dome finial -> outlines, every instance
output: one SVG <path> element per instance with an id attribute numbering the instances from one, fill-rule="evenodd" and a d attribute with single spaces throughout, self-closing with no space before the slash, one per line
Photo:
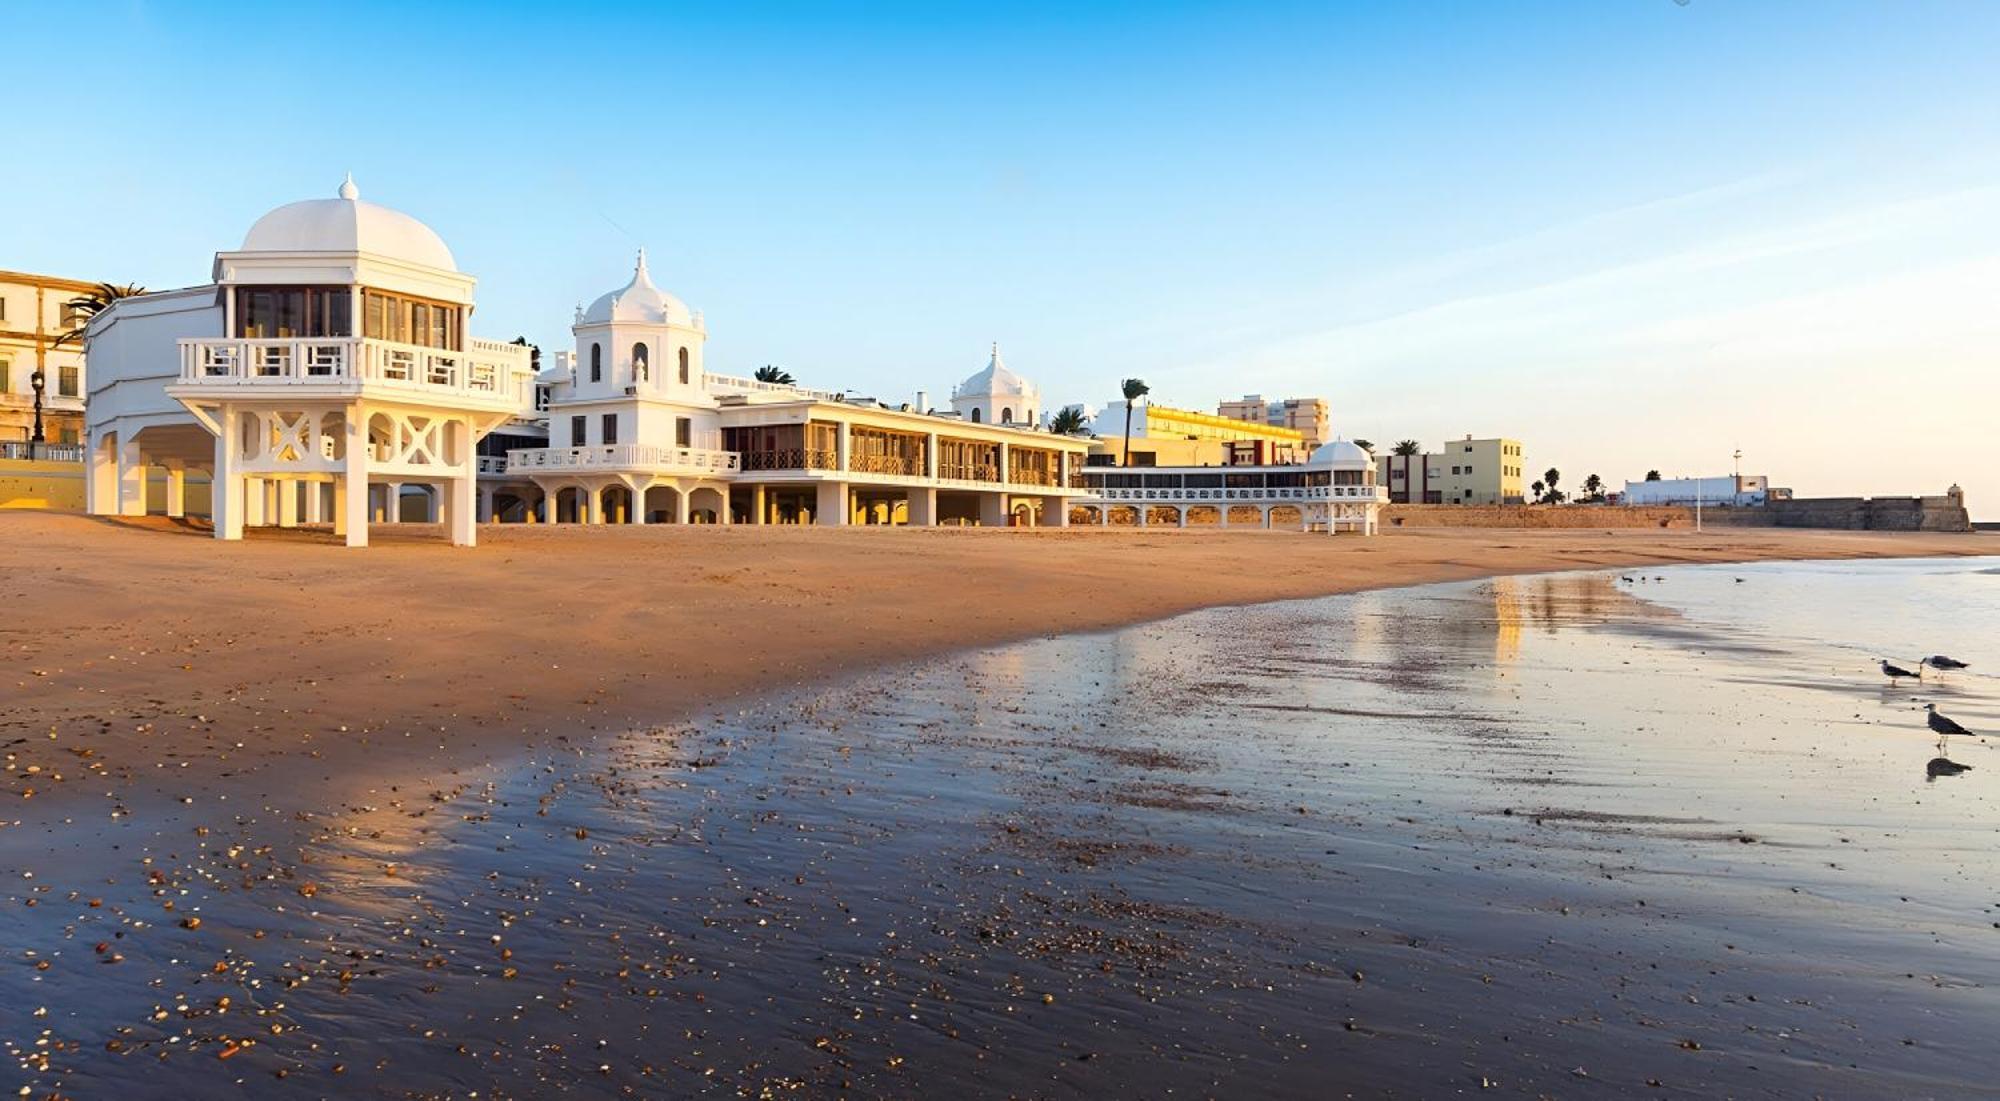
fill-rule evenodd
<path id="1" fill-rule="evenodd" d="M 358 199 L 358 190 L 350 171 L 346 175 L 344 180 L 338 191 L 338 198 L 351 201 Z"/>
<path id="2" fill-rule="evenodd" d="M 645 249 L 641 246 L 637 251 L 637 258 L 635 274 L 641 277 L 650 277 L 647 269 Z"/>

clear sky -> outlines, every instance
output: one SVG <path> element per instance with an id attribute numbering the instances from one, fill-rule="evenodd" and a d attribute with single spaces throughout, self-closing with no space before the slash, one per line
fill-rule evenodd
<path id="1" fill-rule="evenodd" d="M 710 369 L 738 373 L 776 362 L 810 384 L 894 398 L 945 391 L 983 364 L 991 340 L 1056 403 L 1109 401 L 1123 376 L 1147 378 L 1160 401 L 1202 408 L 1243 393 L 1328 396 L 1339 434 L 1387 442 L 1468 434 L 1522 437 L 1531 470 L 1560 466 L 1565 482 L 1728 470 L 1729 454 L 1803 494 L 1936 492 L 1961 481 L 1977 517 L 2000 516 L 2000 3 L 1611 0 L 1264 5 L 1222 4 L 465 4 L 215 5 L 105 1 L 82 16 L 58 3 L 9 6 L 7 70 L 16 108 L 12 168 L 0 178 L 0 267 L 166 287 L 207 281 L 210 259 L 275 204 L 330 194 L 350 169 L 365 196 L 429 222 L 480 282 L 474 332 L 565 347 L 571 307 L 623 283 L 642 244 L 656 281 L 707 314 Z"/>

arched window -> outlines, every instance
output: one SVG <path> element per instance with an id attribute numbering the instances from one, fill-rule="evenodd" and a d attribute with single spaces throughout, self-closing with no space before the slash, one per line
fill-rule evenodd
<path id="1" fill-rule="evenodd" d="M 590 358 L 590 378 L 594 383 L 602 380 L 602 352 L 601 345 L 593 343 L 591 347 Z"/>
<path id="2" fill-rule="evenodd" d="M 635 381 L 645 381 L 648 377 L 648 357 L 647 346 L 642 342 L 634 344 L 632 350 L 632 360 Z"/>
<path id="3" fill-rule="evenodd" d="M 970 418 L 973 423 L 980 423 L 982 420 L 981 410 L 976 405 L 971 411 Z"/>
<path id="4" fill-rule="evenodd" d="M 690 372 L 689 353 L 687 347 L 683 347 L 678 350 L 678 359 L 679 381 L 684 384 L 690 383 Z"/>
<path id="5" fill-rule="evenodd" d="M 1013 412 L 1010 406 L 1002 409 L 1002 419 L 1001 423 L 1008 424 L 1013 422 Z"/>

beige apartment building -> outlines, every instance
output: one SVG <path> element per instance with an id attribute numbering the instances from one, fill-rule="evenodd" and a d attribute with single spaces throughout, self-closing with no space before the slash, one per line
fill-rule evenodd
<path id="1" fill-rule="evenodd" d="M 1412 456 L 1381 454 L 1377 456 L 1378 482 L 1387 488 L 1391 503 L 1466 504 L 1471 505 L 1516 504 L 1525 502 L 1523 448 L 1519 440 L 1504 438 L 1476 439 L 1470 436 L 1444 444 L 1438 451 Z"/>
<path id="2" fill-rule="evenodd" d="M 33 378 L 38 370 L 43 375 L 43 428 L 46 442 L 72 444 L 81 440 L 84 423 L 84 357 L 81 339 L 57 346 L 56 340 L 79 324 L 67 302 L 94 289 L 94 284 L 50 276 L 0 270 L 0 445 L 31 440 L 34 418 Z"/>
<path id="3" fill-rule="evenodd" d="M 1218 416 L 1230 420 L 1255 422 L 1300 433 L 1308 452 L 1330 439 L 1330 414 L 1328 402 L 1324 398 L 1314 397 L 1267 400 L 1260 394 L 1252 394 L 1235 401 L 1219 402 Z"/>

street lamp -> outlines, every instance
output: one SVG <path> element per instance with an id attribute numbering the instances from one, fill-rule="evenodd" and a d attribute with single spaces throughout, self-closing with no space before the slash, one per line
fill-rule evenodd
<path id="1" fill-rule="evenodd" d="M 45 442 L 43 419 L 43 399 L 46 383 L 44 370 L 38 366 L 31 376 L 31 387 L 33 391 L 33 428 L 30 440 L 29 455 L 30 461 L 36 458 L 37 445 Z"/>

